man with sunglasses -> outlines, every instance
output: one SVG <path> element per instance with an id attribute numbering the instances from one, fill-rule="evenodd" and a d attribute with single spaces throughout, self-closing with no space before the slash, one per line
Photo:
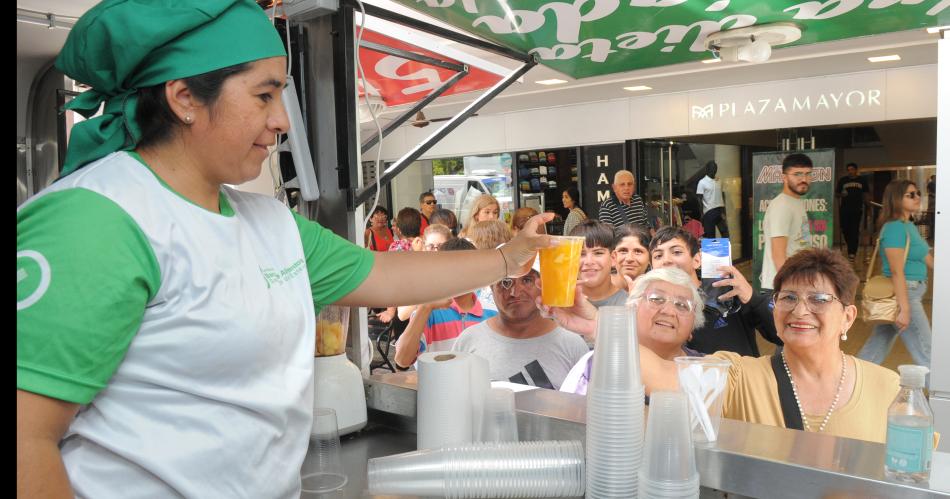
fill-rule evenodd
<path id="1" fill-rule="evenodd" d="M 699 352 L 709 354 L 719 351 L 735 352 L 741 355 L 758 357 L 760 353 L 756 341 L 756 330 L 766 340 L 777 345 L 782 345 L 775 328 L 769 303 L 770 295 L 756 295 L 751 285 L 734 266 L 721 267 L 723 279 L 713 283 L 713 287 L 726 287 L 731 288 L 719 297 L 720 303 L 704 304 L 703 309 L 704 322 L 695 330 L 687 343 L 688 347 Z M 689 275 L 693 286 L 701 290 L 702 284 L 696 272 L 701 266 L 700 244 L 690 233 L 681 228 L 665 227 L 657 232 L 649 247 L 653 269 L 666 268 L 679 268 Z"/>
<path id="2" fill-rule="evenodd" d="M 427 191 L 420 194 L 419 199 L 420 206 L 419 209 L 423 220 L 421 229 L 423 232 L 430 223 L 431 223 L 429 219 L 437 209 L 437 199 L 431 191 Z"/>
<path id="3" fill-rule="evenodd" d="M 763 234 L 765 243 L 760 281 L 763 294 L 770 295 L 773 288 L 773 279 L 786 260 L 797 252 L 811 247 L 812 243 L 809 222 L 804 202 L 801 198 L 808 193 L 812 180 L 813 162 L 806 154 L 794 153 L 785 158 L 782 165 L 783 191 L 769 203 L 763 222 Z"/>
<path id="4" fill-rule="evenodd" d="M 571 369 L 589 350 L 585 341 L 579 336 L 556 325 L 552 319 L 543 318 L 535 303 L 540 294 L 539 281 L 540 277 L 537 259 L 533 268 L 526 276 L 512 279 L 503 279 L 491 286 L 499 314 L 467 329 L 456 340 L 453 350 L 477 354 L 488 360 L 490 378 L 494 381 L 505 381 L 557 390 Z"/>

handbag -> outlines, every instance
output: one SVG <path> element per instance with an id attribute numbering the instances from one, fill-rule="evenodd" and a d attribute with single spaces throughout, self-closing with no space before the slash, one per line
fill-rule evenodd
<path id="1" fill-rule="evenodd" d="M 897 317 L 899 310 L 892 279 L 882 274 L 871 276 L 880 245 L 882 233 L 878 238 L 866 275 L 866 281 L 862 295 L 862 320 L 869 325 L 886 324 L 893 324 Z M 910 236 L 908 232 L 905 250 L 904 260 L 905 266 L 909 252 Z"/>

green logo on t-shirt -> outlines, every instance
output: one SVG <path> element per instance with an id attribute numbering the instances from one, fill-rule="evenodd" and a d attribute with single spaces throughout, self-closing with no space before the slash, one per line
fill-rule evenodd
<path id="1" fill-rule="evenodd" d="M 269 288 L 274 285 L 286 283 L 297 277 L 306 269 L 306 265 L 303 259 L 300 259 L 293 264 L 281 270 L 277 270 L 270 268 L 259 268 Z"/>
<path id="2" fill-rule="evenodd" d="M 23 310 L 31 306 L 41 299 L 48 289 L 51 281 L 51 271 L 49 263 L 41 253 L 31 250 L 17 251 L 17 311 Z"/>

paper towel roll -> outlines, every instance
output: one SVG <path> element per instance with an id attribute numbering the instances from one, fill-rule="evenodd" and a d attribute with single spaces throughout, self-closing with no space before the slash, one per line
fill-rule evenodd
<path id="1" fill-rule="evenodd" d="M 488 397 L 491 388 L 489 376 L 489 364 L 488 360 L 476 354 L 471 354 L 470 360 L 471 374 L 471 390 L 470 395 L 473 417 L 472 416 L 473 432 L 473 442 L 478 442 L 482 441 L 481 435 L 484 415 Z"/>
<path id="2" fill-rule="evenodd" d="M 417 449 L 433 449 L 448 445 L 466 444 L 473 442 L 473 405 L 471 401 L 472 383 L 472 360 L 470 354 L 462 352 L 427 352 L 418 357 L 417 428 Z"/>

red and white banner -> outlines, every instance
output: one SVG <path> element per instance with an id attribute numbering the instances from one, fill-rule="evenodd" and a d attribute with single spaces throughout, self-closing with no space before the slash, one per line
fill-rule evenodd
<path id="1" fill-rule="evenodd" d="M 359 51 L 360 61 L 369 85 L 376 89 L 387 106 L 395 106 L 419 101 L 455 75 L 455 71 L 386 54 L 362 47 Z M 490 88 L 503 77 L 497 73 L 478 68 L 469 63 L 469 73 L 441 95 L 457 94 Z M 363 30 L 363 40 L 453 63 L 461 63 L 444 55 L 393 38 L 367 28 Z"/>

